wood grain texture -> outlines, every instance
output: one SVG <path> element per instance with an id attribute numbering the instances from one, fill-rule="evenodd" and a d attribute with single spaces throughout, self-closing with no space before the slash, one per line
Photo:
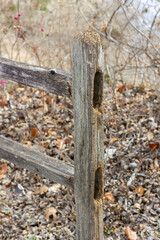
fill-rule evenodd
<path id="1" fill-rule="evenodd" d="M 70 188 L 73 188 L 74 183 L 74 168 L 72 165 L 68 164 L 39 152 L 35 151 L 7 138 L 3 136 L 0 136 L 0 157 L 17 165 L 17 167 L 21 167 L 26 169 L 41 176 L 43 176 L 47 178 L 63 185 Z"/>
<path id="2" fill-rule="evenodd" d="M 9 60 L 4 58 L 0 58 L 0 78 L 23 84 L 28 86 L 44 90 L 54 94 L 59 95 L 66 97 L 70 97 L 71 95 L 71 81 L 72 79 L 71 74 L 59 69 L 44 68 L 42 67 L 30 65 Z"/>
<path id="3" fill-rule="evenodd" d="M 72 69 L 72 87 L 74 110 L 74 126 L 75 130 L 74 143 L 75 181 L 74 187 L 76 204 L 77 220 L 77 240 L 103 240 L 103 214 L 102 210 L 103 202 L 103 172 L 104 166 L 103 134 L 103 54 L 101 45 L 100 36 L 96 33 L 88 30 L 87 32 L 81 33 L 74 39 L 73 46 Z"/>

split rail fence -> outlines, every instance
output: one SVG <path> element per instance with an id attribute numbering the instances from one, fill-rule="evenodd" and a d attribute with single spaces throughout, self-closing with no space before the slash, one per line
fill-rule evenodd
<path id="1" fill-rule="evenodd" d="M 100 37 L 98 34 L 92 31 L 81 33 L 73 39 L 72 60 L 72 74 L 66 72 L 59 69 L 46 68 L 24 64 L 2 58 L 0 58 L 0 78 L 6 79 L 32 87 L 44 90 L 54 94 L 72 98 L 74 109 L 74 127 L 75 131 L 74 142 L 74 166 L 28 148 L 12 140 L 0 135 L 0 157 L 14 163 L 18 166 L 24 168 L 70 188 L 74 188 L 76 205 L 76 221 L 77 226 L 76 228 L 77 240 L 103 240 L 103 171 L 104 167 L 103 158 L 103 78 L 103 55 Z"/>

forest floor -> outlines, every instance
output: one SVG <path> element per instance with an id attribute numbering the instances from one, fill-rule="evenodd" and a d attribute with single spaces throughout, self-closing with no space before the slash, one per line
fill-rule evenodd
<path id="1" fill-rule="evenodd" d="M 104 239 L 117 240 L 137 239 L 140 240 L 156 240 L 160 239 L 160 99 L 155 91 L 136 87 L 129 85 L 117 87 L 114 96 L 110 86 L 106 84 L 104 92 L 104 143 L 105 147 L 104 151 L 105 173 L 104 200 Z M 4 160 L 0 159 L 1 168 L 0 173 L 0 240 L 39 240 L 56 239 L 71 240 L 76 239 L 76 217 L 74 197 L 73 191 L 30 172 Z M 74 142 L 73 137 L 74 133 L 73 112 L 73 108 L 71 100 L 52 95 L 43 91 L 30 88 L 19 85 L 16 88 L 8 92 L 6 96 L 1 93 L 0 100 L 0 134 L 1 134 L 26 146 L 54 157 L 69 163 L 74 164 Z"/>

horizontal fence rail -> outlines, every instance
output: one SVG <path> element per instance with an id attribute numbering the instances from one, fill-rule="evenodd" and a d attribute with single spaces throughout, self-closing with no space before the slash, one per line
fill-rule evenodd
<path id="1" fill-rule="evenodd" d="M 30 65 L 9 60 L 4 58 L 0 58 L 0 78 L 2 78 L 25 85 L 36 88 L 58 95 L 66 97 L 70 97 L 71 95 L 71 84 L 72 78 L 71 73 L 68 73 L 60 69 L 53 68 L 46 68 L 38 66 Z"/>
<path id="2" fill-rule="evenodd" d="M 16 142 L 5 137 L 0 135 L 0 157 L 15 164 L 19 167 L 25 168 L 26 169 L 41 176 L 45 177 L 50 180 L 52 180 L 65 186 L 71 188 L 73 188 L 74 182 L 74 166 L 61 161 L 40 152 L 35 151 Z"/>

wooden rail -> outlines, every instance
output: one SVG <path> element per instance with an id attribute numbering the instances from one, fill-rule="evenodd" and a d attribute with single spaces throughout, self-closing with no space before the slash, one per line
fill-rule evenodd
<path id="1" fill-rule="evenodd" d="M 5 137 L 0 135 L 0 157 L 5 159 L 15 164 L 19 167 L 21 167 L 31 171 L 32 172 L 45 177 L 56 182 L 66 186 L 70 188 L 73 188 L 74 180 L 74 167 L 71 165 L 63 162 L 40 152 L 36 151 L 33 150 L 20 144 Z"/>
<path id="2" fill-rule="evenodd" d="M 26 63 L 21 63 L 9 60 L 4 58 L 0 58 L 0 78 L 1 78 L 19 83 L 25 85 L 36 88 L 41 89 L 54 94 L 63 96 L 68 97 L 72 96 L 71 95 L 71 79 L 72 81 L 71 73 L 68 73 L 62 70 L 54 68 L 53 69 L 49 68 L 45 68 L 37 66 L 25 64 Z"/>

